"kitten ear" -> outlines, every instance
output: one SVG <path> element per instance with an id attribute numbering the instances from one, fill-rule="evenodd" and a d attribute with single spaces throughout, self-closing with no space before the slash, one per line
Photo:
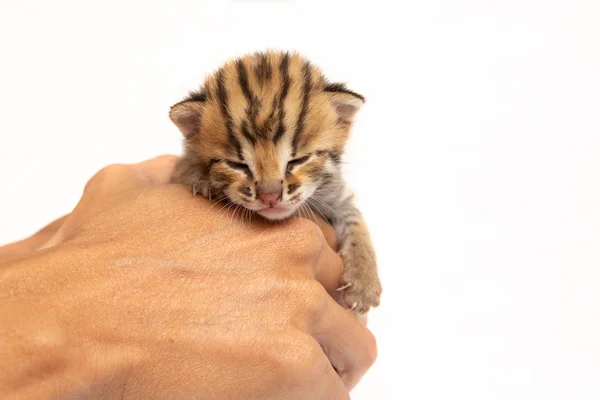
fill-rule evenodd
<path id="1" fill-rule="evenodd" d="M 355 115 L 361 109 L 365 102 L 365 97 L 349 89 L 347 89 L 345 85 L 340 83 L 332 83 L 325 86 L 324 91 L 329 95 L 331 103 L 337 114 L 339 122 L 348 123 L 352 123 Z"/>
<path id="2" fill-rule="evenodd" d="M 179 129 L 187 140 L 198 134 L 199 132 L 201 122 L 202 112 L 204 108 L 204 101 L 185 100 L 172 106 L 170 110 L 169 116 L 171 120 Z"/>

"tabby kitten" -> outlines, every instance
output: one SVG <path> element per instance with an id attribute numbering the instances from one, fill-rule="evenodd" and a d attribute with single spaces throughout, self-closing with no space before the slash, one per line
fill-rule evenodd
<path id="1" fill-rule="evenodd" d="M 348 89 L 342 84 L 329 82 L 318 68 L 297 53 L 269 51 L 253 53 L 228 62 L 207 78 L 201 88 L 170 108 L 170 118 L 184 135 L 184 154 L 178 163 L 173 181 L 188 186 L 193 193 L 214 199 L 223 198 L 271 220 L 280 220 L 308 210 L 326 218 L 336 231 L 341 241 L 340 253 L 344 264 L 342 283 L 339 289 L 339 303 L 357 314 L 363 314 L 379 304 L 382 289 L 377 272 L 376 259 L 367 228 L 359 211 L 353 204 L 351 194 L 347 193 L 341 172 L 340 159 L 356 113 L 364 103 L 365 97 Z"/>

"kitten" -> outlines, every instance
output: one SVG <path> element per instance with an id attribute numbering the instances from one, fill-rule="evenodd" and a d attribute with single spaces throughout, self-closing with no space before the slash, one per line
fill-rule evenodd
<path id="1" fill-rule="evenodd" d="M 338 303 L 359 315 L 367 313 L 371 307 L 378 307 L 382 290 L 377 271 L 376 259 L 369 234 L 360 212 L 352 203 L 353 198 L 346 190 L 340 167 L 340 159 L 351 129 L 354 117 L 365 101 L 363 96 L 348 89 L 342 84 L 329 82 L 318 68 L 297 53 L 269 51 L 253 53 L 228 62 L 207 78 L 199 91 L 191 92 L 188 97 L 171 108 L 169 117 L 184 135 L 184 154 L 178 163 L 173 181 L 188 186 L 192 192 L 210 198 L 224 198 L 270 220 L 280 220 L 308 210 L 326 218 L 336 231 L 341 241 L 340 251 L 344 265 Z"/>

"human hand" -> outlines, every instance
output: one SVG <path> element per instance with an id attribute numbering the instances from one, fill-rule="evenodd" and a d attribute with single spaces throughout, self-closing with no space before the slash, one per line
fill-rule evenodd
<path id="1" fill-rule="evenodd" d="M 8 386 L 18 398 L 80 395 L 86 398 L 138 398 L 273 399 L 344 399 L 376 357 L 374 337 L 353 315 L 336 304 L 326 291 L 335 292 L 341 271 L 341 262 L 315 224 L 304 220 L 291 220 L 275 225 L 259 221 L 242 223 L 217 205 L 192 196 L 180 185 L 166 185 L 175 159 L 166 156 L 132 166 L 110 166 L 91 179 L 80 202 L 40 250 L 6 264 L 0 271 L 0 337 L 0 355 L 3 349 L 16 360 L 30 360 L 19 368 L 5 364 L 0 366 L 0 393 Z"/>

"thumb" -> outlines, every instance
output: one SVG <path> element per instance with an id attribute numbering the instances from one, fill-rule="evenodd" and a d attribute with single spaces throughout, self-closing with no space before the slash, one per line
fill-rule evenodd
<path id="1" fill-rule="evenodd" d="M 177 157 L 170 155 L 163 155 L 134 164 L 113 164 L 104 168 L 94 175 L 88 182 L 84 190 L 84 199 L 88 192 L 92 192 L 94 195 L 103 194 L 108 191 L 113 195 L 126 190 L 150 185 L 163 184 L 169 183 L 175 169 Z"/>

